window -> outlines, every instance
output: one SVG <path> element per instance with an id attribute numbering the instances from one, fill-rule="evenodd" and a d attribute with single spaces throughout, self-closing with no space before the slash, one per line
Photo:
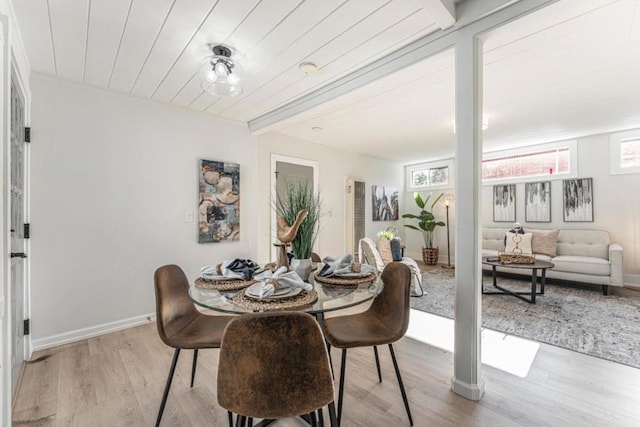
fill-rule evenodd
<path id="1" fill-rule="evenodd" d="M 527 181 L 531 178 L 551 177 L 558 178 L 564 178 L 576 176 L 577 155 L 576 151 L 577 147 L 576 141 L 567 141 L 565 142 L 530 146 L 509 150 L 503 150 L 484 154 L 482 165 L 483 181 L 494 183 L 500 181 Z"/>
<path id="2" fill-rule="evenodd" d="M 611 173 L 614 174 L 640 173 L 640 130 L 634 130 L 632 131 L 620 132 L 612 134 L 610 138 L 611 146 Z"/>
<path id="3" fill-rule="evenodd" d="M 437 189 L 453 187 L 453 159 L 448 160 L 410 165 L 406 167 L 407 185 L 407 191 L 433 190 Z"/>

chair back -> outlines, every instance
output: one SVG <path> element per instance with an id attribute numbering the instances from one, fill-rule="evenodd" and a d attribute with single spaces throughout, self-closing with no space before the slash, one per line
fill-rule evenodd
<path id="1" fill-rule="evenodd" d="M 311 315 L 301 312 L 250 313 L 233 319 L 228 325 L 223 336 L 218 365 L 217 396 L 219 405 L 233 413 L 256 418 L 285 418 L 309 413 L 334 401 L 334 386 L 325 342 L 319 325 Z"/>
<path id="2" fill-rule="evenodd" d="M 163 342 L 172 347 L 176 347 L 176 343 L 170 338 L 182 330 L 200 314 L 188 296 L 188 291 L 189 287 L 188 280 L 182 269 L 176 265 L 166 265 L 159 268 L 155 271 L 154 278 L 156 301 L 156 322 L 159 335 Z"/>
<path id="3" fill-rule="evenodd" d="M 375 243 L 372 239 L 366 237 L 359 240 L 359 261 L 366 264 L 370 265 L 374 267 L 381 272 L 384 270 L 385 266 L 384 262 L 377 249 Z"/>
<path id="4" fill-rule="evenodd" d="M 410 302 L 411 272 L 408 266 L 399 262 L 392 262 L 387 265 L 381 275 L 384 285 L 382 292 L 374 299 L 371 306 L 368 311 L 373 314 L 387 326 L 393 333 L 391 342 L 394 342 L 403 337 L 408 329 L 410 314 Z"/>

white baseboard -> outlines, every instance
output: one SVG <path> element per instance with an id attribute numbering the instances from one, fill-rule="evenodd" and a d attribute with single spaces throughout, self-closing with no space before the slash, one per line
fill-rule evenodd
<path id="1" fill-rule="evenodd" d="M 117 321 L 94 326 L 34 340 L 31 344 L 32 351 L 36 351 L 86 339 L 93 337 L 110 333 L 136 326 L 146 324 L 151 322 L 155 322 L 155 313 L 143 315 Z"/>
<path id="2" fill-rule="evenodd" d="M 482 397 L 484 393 L 484 380 L 480 380 L 480 384 L 469 384 L 452 377 L 451 380 L 451 390 L 455 393 L 467 399 L 475 401 L 479 401 Z"/>
<path id="3" fill-rule="evenodd" d="M 623 286 L 631 288 L 640 289 L 640 275 L 634 274 L 625 274 L 623 277 Z"/>

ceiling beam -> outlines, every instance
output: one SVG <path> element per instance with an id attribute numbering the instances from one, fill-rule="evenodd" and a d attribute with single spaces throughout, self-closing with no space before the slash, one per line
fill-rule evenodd
<path id="1" fill-rule="evenodd" d="M 456 21 L 456 17 L 454 0 L 418 0 L 425 10 L 433 19 L 438 26 L 442 29 L 448 28 L 454 25 Z"/>

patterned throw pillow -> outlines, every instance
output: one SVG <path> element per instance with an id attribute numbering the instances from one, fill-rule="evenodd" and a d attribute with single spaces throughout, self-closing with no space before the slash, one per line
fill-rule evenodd
<path id="1" fill-rule="evenodd" d="M 532 243 L 531 245 L 532 237 L 532 233 L 525 233 L 518 236 L 522 239 L 518 242 L 517 247 L 522 251 L 519 253 L 524 254 L 532 255 Z M 506 232 L 506 242 L 505 253 L 512 253 L 516 247 L 516 243 L 512 239 L 517 235 L 512 232 Z"/>
<path id="2" fill-rule="evenodd" d="M 526 231 L 532 234 L 532 242 L 531 242 L 533 253 L 546 255 L 554 258 L 557 254 L 557 242 L 559 231 L 559 229 L 545 230 L 541 230 L 527 229 Z"/>
<path id="3" fill-rule="evenodd" d="M 382 259 L 385 266 L 389 263 L 393 261 L 393 257 L 391 249 L 391 241 L 384 237 L 378 237 L 376 241 L 376 247 Z"/>

